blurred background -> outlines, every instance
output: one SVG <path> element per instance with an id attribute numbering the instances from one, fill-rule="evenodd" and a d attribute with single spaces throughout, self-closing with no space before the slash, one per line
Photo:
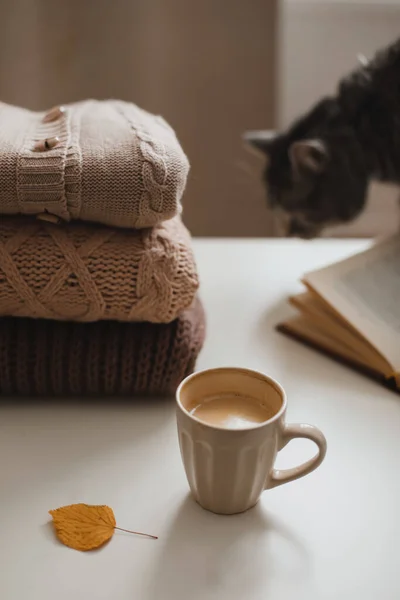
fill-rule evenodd
<path id="1" fill-rule="evenodd" d="M 320 0 L 143 0 L 0 0 L 0 78 L 1 100 L 30 108 L 43 110 L 55 105 L 86 98 L 117 98 L 133 101 L 149 111 L 163 115 L 175 129 L 192 165 L 190 179 L 184 201 L 184 220 L 195 236 L 275 236 L 273 221 L 268 211 L 260 178 L 262 164 L 244 149 L 240 136 L 247 129 L 277 128 L 285 125 L 323 94 L 333 91 L 339 78 L 357 64 L 357 53 L 368 56 L 400 35 L 400 1 Z M 367 236 L 390 232 L 398 227 L 398 191 L 388 187 L 372 186 L 367 212 L 358 220 L 349 226 L 330 231 L 325 235 L 344 236 Z"/>

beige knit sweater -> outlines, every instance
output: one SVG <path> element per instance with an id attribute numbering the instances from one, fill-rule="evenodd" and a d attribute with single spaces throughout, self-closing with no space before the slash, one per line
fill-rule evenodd
<path id="1" fill-rule="evenodd" d="M 79 220 L 95 222 L 117 227 L 141 228 L 154 226 L 177 215 L 181 210 L 180 202 L 185 186 L 189 167 L 188 161 L 179 144 L 174 132 L 161 117 L 154 116 L 130 103 L 119 101 L 98 101 L 91 100 L 64 106 L 62 110 L 54 109 L 43 114 L 0 103 L 0 214 L 13 215 L 19 214 L 30 215 L 49 213 L 66 221 Z"/>
<path id="2" fill-rule="evenodd" d="M 54 225 L 30 218 L 2 217 L 0 221 L 0 316 L 9 316 L 78 321 L 116 320 L 121 321 L 146 321 L 156 323 L 167 323 L 178 317 L 181 312 L 192 304 L 198 286 L 198 278 L 188 232 L 178 216 L 152 229 L 138 230 L 116 229 L 103 226 L 78 223 Z"/>

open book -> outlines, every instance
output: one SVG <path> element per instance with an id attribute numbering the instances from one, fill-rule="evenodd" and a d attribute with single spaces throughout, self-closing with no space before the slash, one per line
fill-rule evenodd
<path id="1" fill-rule="evenodd" d="M 377 244 L 365 251 L 345 260 L 305 275 L 302 280 L 305 286 L 305 292 L 290 298 L 290 302 L 297 309 L 297 314 L 278 326 L 278 330 L 295 338 L 369 375 L 379 379 L 400 391 L 400 234 Z"/>

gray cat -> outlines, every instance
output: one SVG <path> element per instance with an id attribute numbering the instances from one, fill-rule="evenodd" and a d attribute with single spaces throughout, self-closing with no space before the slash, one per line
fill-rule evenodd
<path id="1" fill-rule="evenodd" d="M 363 61 L 362 66 L 340 81 L 336 95 L 322 100 L 284 132 L 276 134 L 265 132 L 249 132 L 245 137 L 250 143 L 267 156 L 267 162 L 264 177 L 270 205 L 279 212 L 286 223 L 286 235 L 307 238 L 316 237 L 325 226 L 352 221 L 364 208 L 369 183 L 372 179 L 400 184 L 400 39 L 387 48 L 381 51 L 369 62 Z"/>

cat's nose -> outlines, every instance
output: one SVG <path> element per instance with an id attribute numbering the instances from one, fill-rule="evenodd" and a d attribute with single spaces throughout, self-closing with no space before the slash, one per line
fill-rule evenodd
<path id="1" fill-rule="evenodd" d="M 316 227 L 312 225 L 303 222 L 293 217 L 288 224 L 287 237 L 297 237 L 303 239 L 310 239 L 316 236 L 318 232 Z"/>
<path id="2" fill-rule="evenodd" d="M 289 237 L 301 237 L 302 234 L 305 233 L 305 225 L 295 218 L 291 218 L 288 224 L 287 233 L 288 238 Z"/>

